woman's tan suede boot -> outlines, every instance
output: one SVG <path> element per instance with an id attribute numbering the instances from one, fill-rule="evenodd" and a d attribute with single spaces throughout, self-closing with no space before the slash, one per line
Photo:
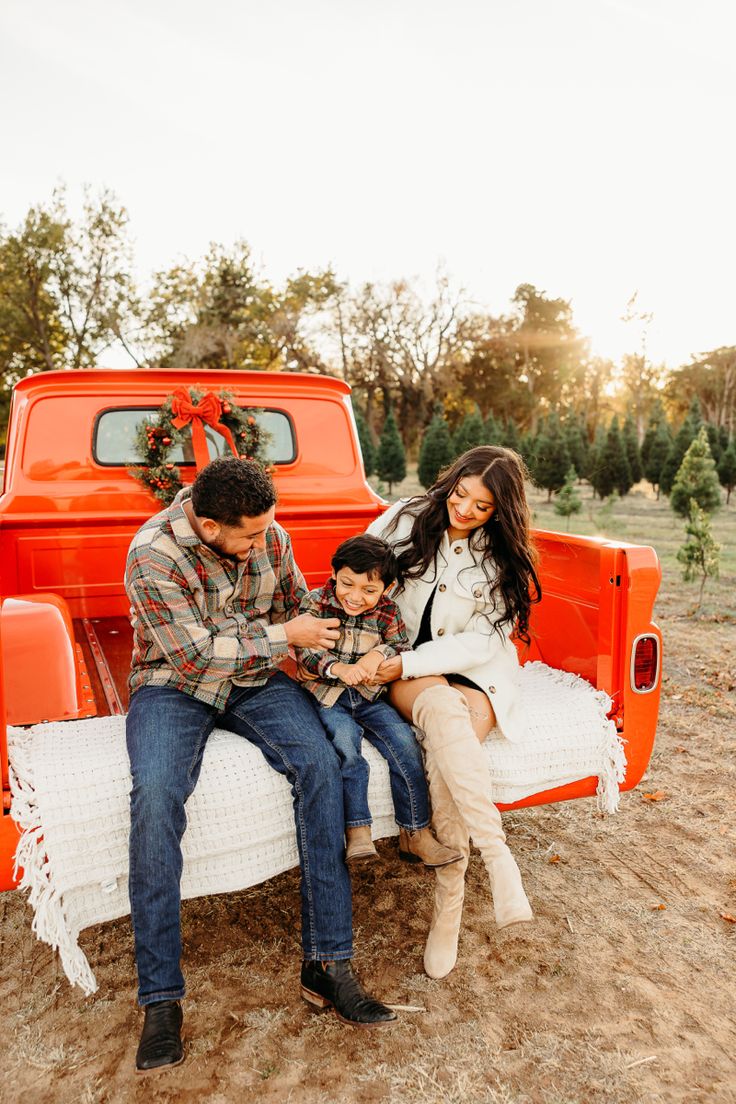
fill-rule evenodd
<path id="1" fill-rule="evenodd" d="M 462 859 L 457 863 L 437 869 L 433 914 L 424 954 L 424 968 L 429 977 L 437 979 L 446 976 L 454 967 L 456 962 L 464 896 L 465 877 L 469 856 L 469 834 L 432 756 L 428 755 L 426 761 L 434 828 L 450 846 L 462 853 Z"/>
<path id="2" fill-rule="evenodd" d="M 480 851 L 488 872 L 493 897 L 496 922 L 499 927 L 532 920 L 533 914 L 524 890 L 519 869 L 506 844 L 499 813 L 490 796 L 490 784 L 487 760 L 473 729 L 466 699 L 462 693 L 449 686 L 433 685 L 418 695 L 413 705 L 413 721 L 425 733 L 424 748 L 429 773 L 436 767 L 447 787 L 475 845 Z"/>

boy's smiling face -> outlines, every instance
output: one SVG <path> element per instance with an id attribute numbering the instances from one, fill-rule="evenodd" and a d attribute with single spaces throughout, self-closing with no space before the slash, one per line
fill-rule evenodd
<path id="1" fill-rule="evenodd" d="M 344 566 L 333 574 L 337 599 L 345 612 L 351 616 L 357 616 L 366 612 L 376 606 L 384 592 L 385 587 L 379 575 L 370 575 L 366 573 L 358 573 Z"/>

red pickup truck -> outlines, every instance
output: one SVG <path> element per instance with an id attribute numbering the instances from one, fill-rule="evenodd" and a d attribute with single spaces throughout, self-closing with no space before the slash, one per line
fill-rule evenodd
<path id="1" fill-rule="evenodd" d="M 264 426 L 279 495 L 278 520 L 291 533 L 296 557 L 311 587 L 324 581 L 332 552 L 341 539 L 363 530 L 386 506 L 365 481 L 348 386 L 335 378 L 293 373 L 88 370 L 44 373 L 22 380 L 13 391 L 3 492 L 0 501 L 0 751 L 3 803 L 0 825 L 0 888 L 11 888 L 18 829 L 11 816 L 6 727 L 125 713 L 132 637 L 122 579 L 126 553 L 132 534 L 160 505 L 130 473 L 137 431 L 177 388 L 229 394 Z M 536 660 L 580 676 L 612 697 L 615 722 L 626 741 L 627 770 L 623 790 L 636 786 L 646 768 L 653 746 L 660 691 L 661 637 L 651 618 L 661 572 L 653 549 L 619 542 L 537 531 L 544 599 L 532 612 L 532 647 L 522 650 L 521 661 Z M 593 777 L 530 796 L 517 804 L 528 805 L 594 794 L 597 780 Z M 172 456 L 187 483 L 195 473 L 194 452 L 186 440 Z M 224 437 L 210 429 L 206 440 L 211 457 L 228 450 Z"/>

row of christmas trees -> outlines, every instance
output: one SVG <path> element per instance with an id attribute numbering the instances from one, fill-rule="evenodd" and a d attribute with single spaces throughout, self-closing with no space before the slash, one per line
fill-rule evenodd
<path id="1" fill-rule="evenodd" d="M 695 397 L 681 426 L 676 431 L 669 425 L 662 404 L 656 404 L 640 445 L 633 417 L 629 414 L 622 426 L 615 416 L 607 428 L 601 426 L 591 442 L 582 421 L 572 413 L 563 418 L 553 413 L 540 423 L 536 432 L 522 434 L 512 419 L 500 423 L 491 413 L 485 420 L 477 408 L 465 416 L 453 433 L 439 405 L 421 440 L 417 477 L 425 488 L 432 485 L 440 471 L 466 450 L 480 444 L 502 444 L 521 453 L 536 484 L 548 491 L 548 496 L 561 493 L 568 483 L 585 478 L 602 500 L 614 493 L 624 496 L 644 477 L 657 489 L 671 496 L 677 475 L 688 449 L 702 428 L 719 482 L 726 490 L 727 504 L 736 482 L 736 442 L 725 428 L 703 423 L 699 402 Z M 393 414 L 390 410 L 376 447 L 361 415 L 356 414 L 366 474 L 374 473 L 390 487 L 406 476 L 406 454 Z"/>

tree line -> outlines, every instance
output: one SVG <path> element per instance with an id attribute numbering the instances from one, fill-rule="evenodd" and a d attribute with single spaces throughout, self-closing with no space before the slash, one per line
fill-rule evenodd
<path id="1" fill-rule="evenodd" d="M 573 411 L 562 417 L 553 412 L 538 423 L 536 431 L 523 432 L 512 417 L 500 421 L 491 412 L 485 420 L 477 406 L 462 418 L 454 431 L 441 404 L 437 405 L 419 446 L 418 479 L 424 487 L 431 487 L 440 472 L 466 450 L 482 444 L 501 445 L 515 449 L 522 456 L 536 485 L 548 491 L 548 500 L 553 494 L 570 496 L 570 485 L 585 479 L 598 497 L 624 496 L 644 478 L 652 484 L 658 496 L 663 492 L 676 502 L 675 483 L 686 454 L 701 432 L 712 462 L 716 489 L 719 480 L 725 491 L 727 505 L 736 482 L 736 439 L 726 428 L 704 420 L 699 400 L 695 395 L 681 424 L 675 428 L 668 420 L 661 400 L 655 402 L 640 446 L 633 413 L 628 413 L 622 425 L 615 414 L 608 425 L 600 424 L 593 440 L 589 439 L 584 421 Z M 358 410 L 356 420 L 367 474 L 376 474 L 391 487 L 406 476 L 406 451 L 392 410 L 385 421 L 383 431 L 376 443 L 364 416 Z M 703 503 L 710 510 L 715 508 L 709 499 Z"/>
<path id="2" fill-rule="evenodd" d="M 393 423 L 405 449 L 415 457 L 436 419 L 438 404 L 451 434 L 472 437 L 478 420 L 509 444 L 535 442 L 532 463 L 553 494 L 558 489 L 562 436 L 574 467 L 605 495 L 608 464 L 595 465 L 603 444 L 616 452 L 615 418 L 619 436 L 636 442 L 642 455 L 665 448 L 661 437 L 655 447 L 646 437 L 663 425 L 675 439 L 694 399 L 725 450 L 736 426 L 736 346 L 715 349 L 671 371 L 652 363 L 643 344 L 619 363 L 591 355 L 589 342 L 576 327 L 570 302 L 524 283 L 513 292 L 508 311 L 498 316 L 480 310 L 441 272 L 428 292 L 409 279 L 351 287 L 330 270 L 298 273 L 277 287 L 259 272 L 246 242 L 211 246 L 205 256 L 154 272 L 144 287 L 136 283 L 127 212 L 112 193 L 87 194 L 80 217 L 71 218 L 63 189 L 48 202 L 31 207 L 21 224 L 12 230 L 0 225 L 0 403 L 6 406 L 13 382 L 30 372 L 88 367 L 102 362 L 111 346 L 122 346 L 137 367 L 320 371 L 343 377 L 353 388 L 354 401 L 375 444 Z M 631 300 L 627 316 L 646 327 L 647 319 Z M 547 464 L 558 474 L 545 474 Z"/>

